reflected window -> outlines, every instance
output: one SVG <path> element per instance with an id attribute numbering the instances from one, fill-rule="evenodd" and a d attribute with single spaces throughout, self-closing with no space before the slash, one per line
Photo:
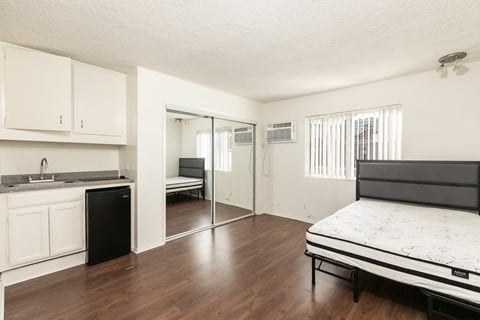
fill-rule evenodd
<path id="1" fill-rule="evenodd" d="M 227 128 L 220 128 L 216 130 L 215 147 L 217 151 L 215 161 L 215 170 L 220 171 L 232 172 L 232 131 L 231 126 Z"/>
<path id="2" fill-rule="evenodd" d="M 218 171 L 232 172 L 232 127 L 226 127 L 215 130 L 215 148 L 216 152 L 215 157 L 215 170 Z M 212 167 L 211 161 L 212 157 L 211 150 L 211 131 L 209 130 L 197 131 L 197 158 L 205 158 L 205 167 L 207 171 Z"/>
<path id="3" fill-rule="evenodd" d="M 205 160 L 205 168 L 206 170 L 210 170 L 211 166 L 212 153 L 211 144 L 211 131 L 209 130 L 205 130 L 201 131 L 198 131 L 196 136 L 197 142 L 196 144 L 197 152 L 196 151 L 197 158 L 204 158 Z"/>

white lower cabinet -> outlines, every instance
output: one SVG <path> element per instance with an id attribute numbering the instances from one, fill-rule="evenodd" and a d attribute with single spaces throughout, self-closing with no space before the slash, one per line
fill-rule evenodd
<path id="1" fill-rule="evenodd" d="M 84 248 L 84 214 L 81 200 L 73 202 L 58 204 L 50 206 L 50 211 L 49 215 L 50 221 L 50 255 L 53 256 L 60 255 L 81 250 Z"/>
<path id="2" fill-rule="evenodd" d="M 9 210 L 9 257 L 10 265 L 14 266 L 28 263 L 44 259 L 49 256 L 49 225 L 48 206 L 39 206 Z"/>
<path id="3" fill-rule="evenodd" d="M 81 191 L 46 191 L 26 193 L 8 196 L 8 261 L 9 267 L 14 267 L 48 259 L 67 254 L 81 251 L 85 249 L 85 226 L 83 204 L 83 190 Z"/>

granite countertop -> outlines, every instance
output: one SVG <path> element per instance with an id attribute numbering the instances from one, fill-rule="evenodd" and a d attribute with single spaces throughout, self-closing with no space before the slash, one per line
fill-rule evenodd
<path id="1" fill-rule="evenodd" d="M 110 170 L 108 171 L 71 172 L 57 173 L 53 173 L 55 180 L 55 182 L 29 183 L 29 176 L 33 179 L 39 179 L 39 174 L 11 175 L 7 175 L 1 176 L 0 193 L 6 193 L 32 191 L 41 190 L 65 188 L 78 187 L 93 186 L 126 183 L 133 183 L 134 179 L 119 175 L 119 172 L 115 170 Z M 43 179 L 51 179 L 52 173 L 46 173 Z"/>

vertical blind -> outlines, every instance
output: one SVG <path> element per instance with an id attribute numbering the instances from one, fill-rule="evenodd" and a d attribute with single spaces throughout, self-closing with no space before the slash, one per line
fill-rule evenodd
<path id="1" fill-rule="evenodd" d="M 215 131 L 215 170 L 222 171 L 232 171 L 232 130 L 229 126 L 228 128 L 220 128 Z M 197 131 L 197 157 L 205 159 L 205 166 L 207 170 L 210 170 L 212 166 L 212 151 L 211 130 Z"/>
<path id="2" fill-rule="evenodd" d="M 354 177 L 356 160 L 391 160 L 400 158 L 402 111 L 400 105 L 355 112 L 327 115 L 308 118 L 307 125 L 309 140 L 307 144 L 308 175 L 322 177 L 341 178 Z"/>
<path id="3" fill-rule="evenodd" d="M 232 130 L 229 126 L 228 128 L 221 128 L 216 130 L 215 139 L 215 151 L 216 149 L 215 158 L 215 170 L 222 171 L 232 171 Z"/>
<path id="4" fill-rule="evenodd" d="M 310 174 L 317 176 L 345 177 L 346 161 L 346 141 L 347 115 L 337 115 L 335 116 L 326 116 L 315 118 L 310 120 Z"/>
<path id="5" fill-rule="evenodd" d="M 205 160 L 205 169 L 207 170 L 211 170 L 212 166 L 211 160 L 212 154 L 212 148 L 211 133 L 208 129 L 204 131 L 198 131 L 197 134 L 196 139 L 197 157 L 200 158 L 204 158 Z"/>

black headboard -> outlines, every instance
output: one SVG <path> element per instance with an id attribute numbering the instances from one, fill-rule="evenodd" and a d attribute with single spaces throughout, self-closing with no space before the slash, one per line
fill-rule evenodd
<path id="1" fill-rule="evenodd" d="M 203 158 L 179 158 L 179 176 L 180 176 L 205 179 L 205 159 Z"/>
<path id="2" fill-rule="evenodd" d="M 356 174 L 356 199 L 369 198 L 405 202 L 410 203 L 479 211 L 480 207 L 480 161 L 370 161 L 358 160 Z"/>

